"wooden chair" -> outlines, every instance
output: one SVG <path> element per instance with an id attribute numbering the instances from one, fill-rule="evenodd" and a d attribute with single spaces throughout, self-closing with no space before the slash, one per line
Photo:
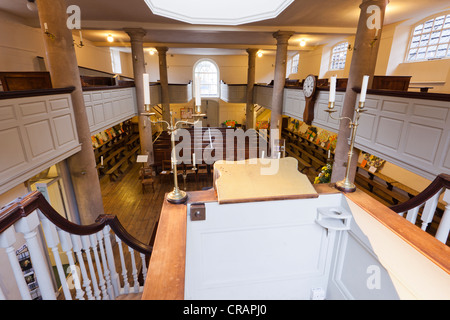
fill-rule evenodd
<path id="1" fill-rule="evenodd" d="M 172 170 L 171 160 L 162 160 L 162 168 L 160 173 L 161 177 L 166 176 L 170 177 L 172 174 L 173 173 Z"/>
<path id="2" fill-rule="evenodd" d="M 140 176 L 141 180 L 142 188 L 143 193 L 145 193 L 145 187 L 151 184 L 153 192 L 155 191 L 154 186 L 153 172 L 152 168 L 148 167 L 144 167 L 140 169 Z"/>

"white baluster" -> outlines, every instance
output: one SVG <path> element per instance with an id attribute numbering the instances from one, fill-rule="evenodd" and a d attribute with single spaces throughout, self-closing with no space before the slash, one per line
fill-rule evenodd
<path id="1" fill-rule="evenodd" d="M 438 192 L 425 203 L 425 206 L 423 211 L 422 214 L 421 220 L 423 221 L 422 226 L 422 230 L 424 230 L 425 231 L 428 225 L 433 219 L 438 202 L 440 194 L 441 194 L 443 190 L 442 190 Z"/>
<path id="2" fill-rule="evenodd" d="M 131 247 L 128 246 L 128 250 L 130 254 L 132 263 L 132 272 L 134 287 L 134 292 L 137 293 L 139 292 L 138 273 L 137 271 L 135 258 L 134 251 Z"/>
<path id="3" fill-rule="evenodd" d="M 414 224 L 416 223 L 416 221 L 418 214 L 419 211 L 422 206 L 423 205 L 420 205 L 412 209 L 408 210 L 407 217 L 406 215 L 406 220 L 407 220 Z"/>
<path id="4" fill-rule="evenodd" d="M 444 243 L 445 244 L 449 235 L 450 229 L 450 190 L 446 188 L 443 199 L 447 204 L 441 220 L 435 237 L 440 241 Z"/>
<path id="5" fill-rule="evenodd" d="M 120 256 L 121 265 L 123 282 L 124 282 L 124 286 L 123 289 L 124 289 L 123 293 L 128 294 L 129 292 L 129 284 L 128 280 L 127 271 L 124 258 L 123 251 L 122 242 L 120 238 L 116 236 L 116 241 L 118 245 Z"/>
<path id="6" fill-rule="evenodd" d="M 7 253 L 14 276 L 21 296 L 23 300 L 31 300 L 29 289 L 27 285 L 24 277 L 23 272 L 17 259 L 13 245 L 16 241 L 15 232 L 14 227 L 12 226 L 0 234 L 0 247 L 5 248 Z"/>
<path id="7" fill-rule="evenodd" d="M 42 227 L 44 232 L 47 245 L 52 250 L 60 280 L 64 295 L 66 300 L 72 300 L 72 298 L 67 284 L 65 275 L 59 254 L 58 246 L 59 240 L 56 228 L 40 211 L 38 211 Z"/>
<path id="8" fill-rule="evenodd" d="M 109 300 L 108 291 L 107 293 L 106 287 L 106 283 L 103 275 L 102 266 L 101 262 L 98 255 L 97 246 L 97 238 L 95 234 L 91 234 L 93 235 L 89 235 L 89 238 L 91 245 L 92 250 L 94 254 L 95 263 L 97 268 L 97 273 L 99 281 L 99 284 L 101 291 L 102 296 L 104 300 Z"/>
<path id="9" fill-rule="evenodd" d="M 6 300 L 5 296 L 0 286 L 0 301 Z"/>
<path id="10" fill-rule="evenodd" d="M 81 287 L 81 276 L 75 263 L 72 251 L 72 242 L 68 233 L 58 228 L 58 233 L 61 244 L 61 249 L 65 252 L 69 262 L 70 266 L 69 265 L 71 276 L 73 283 L 69 284 L 75 286 L 76 294 L 76 299 L 80 300 L 84 300 L 84 292 Z"/>
<path id="11" fill-rule="evenodd" d="M 147 269 L 145 255 L 142 253 L 140 253 L 140 255 L 142 263 L 142 270 L 144 282 L 145 282 L 147 274 Z"/>
<path id="12" fill-rule="evenodd" d="M 50 275 L 49 267 L 46 260 L 37 236 L 37 228 L 40 224 L 37 212 L 35 211 L 25 217 L 24 217 L 14 224 L 16 231 L 23 233 L 29 250 L 32 263 L 39 285 L 40 291 L 44 300 L 56 300 L 52 279 Z"/>
<path id="13" fill-rule="evenodd" d="M 93 285 L 94 291 L 94 295 L 97 300 L 101 300 L 100 290 L 99 289 L 95 272 L 90 251 L 90 245 L 89 236 L 83 235 L 85 236 L 81 236 L 81 239 L 83 247 L 87 260 L 91 278 L 91 282 Z"/>
<path id="14" fill-rule="evenodd" d="M 72 234 L 70 234 L 71 239 L 73 247 L 73 249 L 78 259 L 78 261 L 83 280 L 83 286 L 85 289 L 86 294 L 88 298 L 88 300 L 95 300 L 95 299 L 92 294 L 92 290 L 90 284 L 91 282 L 88 276 L 84 262 L 83 256 L 82 253 L 82 245 L 81 241 L 80 236 Z"/>
<path id="15" fill-rule="evenodd" d="M 109 269 L 111 274 L 111 280 L 114 290 L 114 295 L 113 297 L 120 295 L 120 287 L 119 276 L 116 270 L 115 265 L 115 261 L 113 252 L 112 247 L 110 235 L 110 228 L 109 226 L 105 226 L 103 230 L 105 246 L 106 250 L 107 257 Z"/>
<path id="16" fill-rule="evenodd" d="M 99 244 L 100 251 L 102 262 L 102 263 L 104 270 L 104 275 L 107 288 L 108 294 L 109 299 L 114 299 L 114 292 L 112 286 L 109 268 L 108 266 L 108 262 L 106 257 L 105 252 L 103 245 L 103 235 L 102 231 L 100 231 L 96 234 Z"/>

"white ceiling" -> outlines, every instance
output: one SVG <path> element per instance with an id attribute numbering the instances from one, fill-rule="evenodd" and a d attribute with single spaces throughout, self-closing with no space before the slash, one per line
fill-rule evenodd
<path id="1" fill-rule="evenodd" d="M 204 25 L 187 23 L 153 14 L 144 0 L 71 0 L 66 3 L 79 5 L 81 12 L 83 37 L 100 46 L 129 46 L 129 38 L 122 30 L 126 27 L 139 27 L 146 30 L 147 34 L 144 40 L 146 47 L 157 46 L 169 46 L 169 53 L 190 54 L 201 54 L 205 52 L 220 54 L 245 54 L 245 49 L 251 47 L 263 49 L 268 52 L 275 49 L 276 41 L 271 34 L 278 30 L 295 31 L 289 42 L 290 50 L 297 49 L 300 39 L 307 39 L 307 45 L 303 50 L 308 50 L 316 46 L 339 41 L 344 38 L 355 33 L 360 11 L 359 6 L 362 0 L 296 0 L 275 18 L 236 26 L 222 25 Z M 425 1 L 409 0 L 390 0 L 386 14 L 385 25 L 413 18 L 419 19 L 438 11 L 449 7 L 447 0 L 429 0 Z M 37 27 L 39 23 L 37 12 L 33 12 L 27 9 L 25 0 L 0 0 L 0 11 L 4 11 L 21 19 L 26 24 Z M 116 40 L 113 44 L 106 43 L 107 34 L 113 34 Z"/>

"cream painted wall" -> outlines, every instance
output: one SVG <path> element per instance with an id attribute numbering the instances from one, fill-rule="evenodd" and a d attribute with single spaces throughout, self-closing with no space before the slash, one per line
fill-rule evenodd
<path id="1" fill-rule="evenodd" d="M 0 28 L 1 32 L 0 43 L 0 71 L 42 71 L 37 56 L 46 58 L 41 29 L 28 26 L 18 18 L 1 11 L 0 12 Z M 111 57 L 109 48 L 105 47 L 96 47 L 89 40 L 83 39 L 84 46 L 81 49 L 75 46 L 75 50 L 79 66 L 93 69 L 105 72 L 112 73 Z M 125 53 L 121 53 L 121 59 L 123 71 L 123 75 L 129 77 L 133 77 L 131 54 Z M 78 44 L 80 39 L 78 35 L 74 35 L 74 39 Z"/>
<path id="2" fill-rule="evenodd" d="M 229 84 L 242 84 L 247 83 L 248 59 L 248 55 L 233 55 L 229 56 L 217 55 L 175 55 L 167 54 L 168 75 L 169 83 L 187 83 L 193 79 L 193 70 L 195 63 L 201 59 L 211 59 L 218 65 L 220 72 L 220 79 Z M 255 75 L 256 83 L 268 83 L 273 79 L 275 55 L 267 55 L 256 59 Z M 146 66 L 146 72 L 149 73 L 151 82 L 155 82 L 159 80 L 159 59 L 157 54 L 151 55 L 147 53 L 145 56 Z"/>
<path id="3" fill-rule="evenodd" d="M 310 74 L 319 75 L 320 73 L 321 64 L 324 46 L 320 46 L 310 51 L 299 51 L 299 65 L 297 73 L 292 73 L 289 75 L 289 79 L 297 79 L 302 80 L 306 78 Z M 292 60 L 292 57 L 296 54 L 290 56 Z"/>

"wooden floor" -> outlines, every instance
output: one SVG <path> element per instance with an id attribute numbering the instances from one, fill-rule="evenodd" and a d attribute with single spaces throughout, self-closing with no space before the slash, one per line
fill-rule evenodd
<path id="1" fill-rule="evenodd" d="M 151 186 L 147 186 L 144 194 L 142 188 L 139 178 L 139 170 L 143 164 L 135 163 L 116 181 L 112 183 L 107 175 L 100 178 L 103 200 L 105 214 L 109 214 L 116 215 L 126 230 L 137 239 L 146 244 L 150 242 L 153 232 L 159 218 L 165 194 L 173 190 L 174 183 L 172 177 L 164 176 L 156 176 L 154 186 L 155 190 L 153 192 Z M 200 190 L 203 188 L 212 186 L 212 174 L 208 179 L 201 177 L 197 185 L 193 176 L 188 176 L 185 187 L 182 176 L 178 176 L 178 182 L 181 189 L 189 191 Z"/>

